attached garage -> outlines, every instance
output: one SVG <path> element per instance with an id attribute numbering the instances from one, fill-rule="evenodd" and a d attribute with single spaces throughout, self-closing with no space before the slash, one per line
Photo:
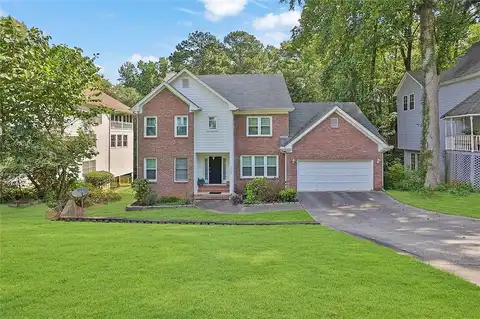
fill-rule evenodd
<path id="1" fill-rule="evenodd" d="M 368 191 L 374 189 L 373 182 L 373 160 L 353 161 L 297 161 L 297 191 Z"/>

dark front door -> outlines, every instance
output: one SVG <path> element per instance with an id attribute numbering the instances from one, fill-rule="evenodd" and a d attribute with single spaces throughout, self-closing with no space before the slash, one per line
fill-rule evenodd
<path id="1" fill-rule="evenodd" d="M 209 184 L 221 184 L 222 180 L 221 172 L 222 164 L 222 157 L 209 157 Z"/>

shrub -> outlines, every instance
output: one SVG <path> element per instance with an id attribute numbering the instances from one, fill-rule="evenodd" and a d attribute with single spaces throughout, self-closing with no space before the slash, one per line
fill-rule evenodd
<path id="1" fill-rule="evenodd" d="M 152 205 L 156 203 L 157 199 L 157 195 L 154 189 L 151 188 L 148 181 L 146 180 L 136 180 L 132 183 L 132 187 L 134 191 L 134 197 L 139 204 L 142 205 Z"/>
<path id="2" fill-rule="evenodd" d="M 248 204 L 263 203 L 267 203 L 274 202 L 279 200 L 279 194 L 283 187 L 279 182 L 270 181 L 265 178 L 256 178 L 246 184 L 245 189 L 245 203 Z"/>
<path id="3" fill-rule="evenodd" d="M 162 196 L 159 201 L 160 203 L 164 203 L 164 204 L 184 202 L 183 199 L 177 197 L 171 196 Z"/>
<path id="4" fill-rule="evenodd" d="M 386 188 L 399 190 L 406 191 L 414 191 L 423 188 L 423 178 L 420 171 L 411 171 L 405 170 L 404 166 L 400 163 L 396 163 L 388 168 L 385 178 L 385 182 Z"/>
<path id="5" fill-rule="evenodd" d="M 0 203 L 10 203 L 15 201 L 26 200 L 34 200 L 38 199 L 35 189 L 31 187 L 4 186 L 3 186 L 0 193 Z"/>
<path id="6" fill-rule="evenodd" d="M 286 202 L 293 202 L 296 200 L 297 190 L 294 188 L 286 188 L 288 189 L 284 189 L 279 192 L 279 197 L 281 201 Z"/>
<path id="7" fill-rule="evenodd" d="M 112 173 L 105 171 L 94 171 L 96 172 L 91 172 L 85 175 L 85 182 L 92 184 L 95 187 L 101 187 L 112 182 L 114 180 L 114 176 Z"/>
<path id="8" fill-rule="evenodd" d="M 233 205 L 237 205 L 242 203 L 242 198 L 239 194 L 233 193 L 232 193 L 229 198 L 229 199 Z"/>

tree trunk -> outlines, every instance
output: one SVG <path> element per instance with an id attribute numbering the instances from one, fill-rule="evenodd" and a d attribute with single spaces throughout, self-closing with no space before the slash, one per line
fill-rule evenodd
<path id="1" fill-rule="evenodd" d="M 424 92 L 422 116 L 422 152 L 421 157 L 422 167 L 425 171 L 425 178 L 424 187 L 436 188 L 441 181 L 440 174 L 440 138 L 439 119 L 438 88 L 439 84 L 437 70 L 435 51 L 434 16 L 434 5 L 433 0 L 424 0 L 420 7 L 420 39 L 422 58 L 422 70 L 424 74 Z"/>

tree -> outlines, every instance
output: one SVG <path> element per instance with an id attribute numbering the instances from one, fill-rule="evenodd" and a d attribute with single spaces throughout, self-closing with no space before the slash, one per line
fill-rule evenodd
<path id="1" fill-rule="evenodd" d="M 206 67 L 204 58 L 208 56 L 207 51 L 214 52 L 218 52 L 223 51 L 223 47 L 219 40 L 215 36 L 208 32 L 195 31 L 195 32 L 189 34 L 187 39 L 176 45 L 175 50 L 170 56 L 169 59 L 173 70 L 177 72 L 184 68 L 188 68 L 192 72 L 196 74 L 204 74 Z"/>
<path id="2" fill-rule="evenodd" d="M 123 87 L 133 88 L 143 96 L 147 95 L 150 92 L 163 81 L 169 69 L 169 64 L 167 59 L 162 57 L 157 61 L 139 61 L 136 66 L 131 62 L 125 62 L 119 69 L 119 81 Z"/>
<path id="3" fill-rule="evenodd" d="M 244 31 L 234 31 L 226 35 L 223 42 L 229 61 L 230 59 L 230 66 L 228 72 L 232 74 L 238 74 L 261 73 L 267 68 L 268 62 L 268 58 L 263 44 L 254 36 Z"/>
<path id="4" fill-rule="evenodd" d="M 10 17 L 0 19 L 0 102 L 2 133 L 2 147 L 0 151 L 2 174 L 7 173 L 26 176 L 35 188 L 40 197 L 49 197 L 55 202 L 61 202 L 66 198 L 68 190 L 79 174 L 79 166 L 85 158 L 89 158 L 95 155 L 95 137 L 88 128 L 98 114 L 106 110 L 99 108 L 85 108 L 79 107 L 97 101 L 95 95 L 86 95 L 86 89 L 95 89 L 95 84 L 99 82 L 98 70 L 94 63 L 95 58 L 84 57 L 81 49 L 49 44 L 50 37 L 44 36 L 40 30 L 35 28 L 27 29 L 26 26 Z M 76 123 L 83 123 L 87 126 L 78 125 L 79 130 L 69 132 Z"/>

